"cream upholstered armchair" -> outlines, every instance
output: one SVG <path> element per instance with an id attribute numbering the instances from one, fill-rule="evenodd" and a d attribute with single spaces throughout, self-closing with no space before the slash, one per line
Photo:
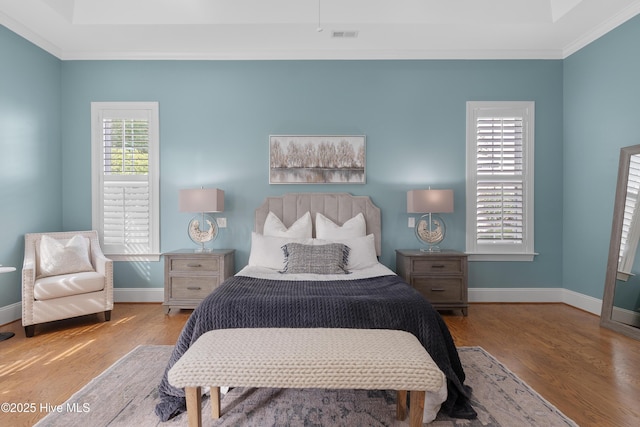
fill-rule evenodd
<path id="1" fill-rule="evenodd" d="M 25 254 L 22 273 L 22 322 L 27 337 L 33 337 L 36 324 L 90 314 L 104 312 L 105 321 L 109 321 L 113 307 L 113 261 L 105 257 L 100 247 L 97 231 L 71 231 L 73 232 L 31 233 L 25 235 Z"/>

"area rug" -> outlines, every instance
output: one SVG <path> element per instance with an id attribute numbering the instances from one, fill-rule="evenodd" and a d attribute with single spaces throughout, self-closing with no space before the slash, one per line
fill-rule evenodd
<path id="1" fill-rule="evenodd" d="M 239 426 L 408 426 L 408 421 L 395 420 L 395 391 L 292 389 L 275 389 L 235 388 L 226 393 L 222 401 L 222 416 L 218 421 L 210 418 L 210 401 L 205 398 L 203 404 L 203 425 L 220 427 Z M 61 412 L 52 412 L 38 423 L 37 427 L 62 426 L 127 426 L 163 426 L 172 427 L 189 425 L 185 413 L 162 424 L 153 412 L 158 399 L 157 388 L 172 350 L 172 346 L 139 346 L 85 386 L 60 407 Z M 564 415 L 483 349 L 479 347 L 460 347 L 459 354 L 467 376 L 467 384 L 473 388 L 472 404 L 479 417 L 474 420 L 455 420 L 440 414 L 428 427 L 464 427 L 578 426 Z"/>

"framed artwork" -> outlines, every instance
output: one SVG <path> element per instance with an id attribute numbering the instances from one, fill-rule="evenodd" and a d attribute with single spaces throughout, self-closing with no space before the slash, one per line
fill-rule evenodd
<path id="1" fill-rule="evenodd" d="M 365 147 L 366 139 L 364 135 L 329 136 L 317 135 L 270 135 L 269 140 L 269 184 L 365 184 L 365 174 L 366 154 Z"/>

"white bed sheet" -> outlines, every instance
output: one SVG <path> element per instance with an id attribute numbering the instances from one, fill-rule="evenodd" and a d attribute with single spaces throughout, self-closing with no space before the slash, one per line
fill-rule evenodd
<path id="1" fill-rule="evenodd" d="M 277 270 L 264 267 L 252 266 L 247 266 L 240 270 L 236 275 L 263 279 L 300 281 L 301 280 L 308 281 L 353 280 L 397 274 L 382 264 L 379 263 L 367 268 L 353 271 L 349 274 L 299 274 L 281 273 Z M 423 416 L 423 423 L 429 423 L 435 419 L 442 403 L 447 399 L 447 386 L 445 381 L 441 389 L 435 392 L 431 391 L 426 392 Z"/>
<path id="2" fill-rule="evenodd" d="M 374 277 L 392 275 L 397 274 L 381 263 L 378 264 L 362 269 L 352 271 L 348 274 L 315 274 L 301 273 L 297 274 L 285 273 L 281 273 L 277 270 L 265 267 L 253 266 L 246 266 L 235 275 L 265 279 L 298 281 L 303 280 L 323 281 L 342 280 L 353 280 Z"/>

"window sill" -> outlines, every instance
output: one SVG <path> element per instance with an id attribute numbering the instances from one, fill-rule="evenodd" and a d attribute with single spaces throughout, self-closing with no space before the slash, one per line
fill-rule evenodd
<path id="1" fill-rule="evenodd" d="M 113 261 L 143 262 L 149 262 L 147 261 L 155 262 L 160 261 L 161 254 L 105 254 L 105 256 Z"/>
<path id="2" fill-rule="evenodd" d="M 520 262 L 531 262 L 538 253 L 477 253 L 467 252 L 469 262 L 470 261 L 497 261 Z"/>

